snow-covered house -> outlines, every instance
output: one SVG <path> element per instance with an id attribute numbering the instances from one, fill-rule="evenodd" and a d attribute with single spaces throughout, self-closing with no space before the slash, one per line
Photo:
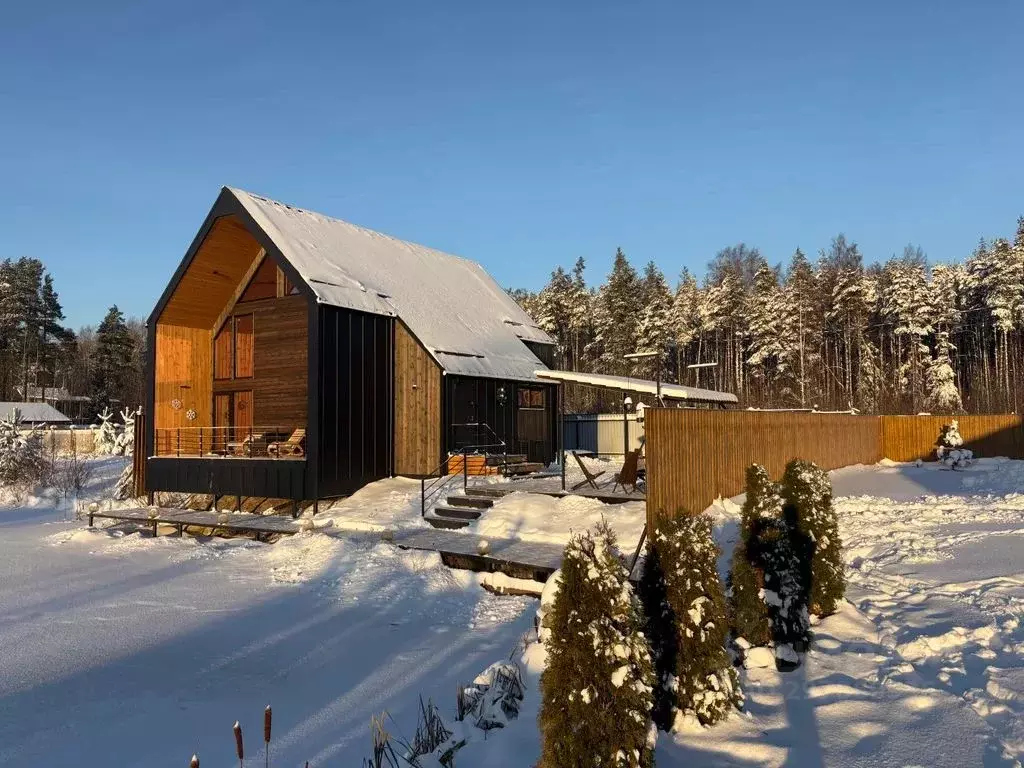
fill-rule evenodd
<path id="1" fill-rule="evenodd" d="M 466 446 L 501 445 L 534 461 L 552 461 L 556 453 L 557 385 L 536 376 L 551 360 L 552 341 L 479 264 L 236 189 L 224 188 L 148 320 L 147 490 L 313 499 L 346 494 L 370 481 L 395 474 L 419 476 L 435 473 L 445 456 Z"/>

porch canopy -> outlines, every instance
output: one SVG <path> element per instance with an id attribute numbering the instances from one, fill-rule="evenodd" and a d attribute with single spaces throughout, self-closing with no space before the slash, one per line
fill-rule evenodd
<path id="1" fill-rule="evenodd" d="M 534 371 L 538 379 L 577 384 L 594 388 L 624 392 L 637 392 L 656 396 L 658 391 L 658 382 L 626 376 L 619 376 L 558 370 L 544 370 Z M 722 407 L 739 402 L 735 394 L 730 393 L 684 386 L 662 382 L 659 387 L 663 399 L 699 404 L 714 404 Z"/>

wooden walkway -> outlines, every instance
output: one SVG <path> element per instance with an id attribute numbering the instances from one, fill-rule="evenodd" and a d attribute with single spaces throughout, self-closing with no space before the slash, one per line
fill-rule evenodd
<path id="1" fill-rule="evenodd" d="M 241 534 L 252 534 L 258 542 L 272 535 L 291 535 L 299 532 L 300 528 L 296 521 L 277 515 L 260 515 L 248 513 L 228 513 L 160 508 L 134 508 L 115 510 L 99 510 L 87 513 L 89 525 L 93 526 L 94 518 L 101 518 L 142 523 L 150 526 L 154 536 L 158 534 L 158 527 L 162 525 L 174 527 L 178 536 L 182 534 L 185 527 L 197 527 L 223 530 Z"/>
<path id="2" fill-rule="evenodd" d="M 489 538 L 470 533 L 440 529 L 408 529 L 395 532 L 393 542 L 397 546 L 402 548 L 439 552 L 444 563 L 452 567 L 489 572 L 501 572 L 514 577 L 545 581 L 561 564 L 564 546 L 551 543 Z M 482 551 L 481 545 L 485 542 L 487 548 Z"/>

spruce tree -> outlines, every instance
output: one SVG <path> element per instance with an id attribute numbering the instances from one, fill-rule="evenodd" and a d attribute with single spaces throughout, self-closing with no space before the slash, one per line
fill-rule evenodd
<path id="1" fill-rule="evenodd" d="M 810 613 L 826 617 L 835 612 L 845 592 L 845 577 L 838 520 L 832 501 L 832 488 L 827 473 L 812 462 L 794 459 L 787 465 L 783 479 L 784 514 L 793 536 L 794 548 L 802 566 L 802 577 Z"/>
<path id="2" fill-rule="evenodd" d="M 135 344 L 121 311 L 114 305 L 109 310 L 96 332 L 96 344 L 90 361 L 92 389 L 91 396 L 97 411 L 110 407 L 113 402 L 122 400 L 131 371 L 135 352 Z"/>
<path id="3" fill-rule="evenodd" d="M 540 681 L 542 698 L 539 720 L 542 739 L 541 768 L 577 768 L 585 766 L 616 768 L 639 768 L 653 765 L 654 738 L 651 716 L 654 675 L 649 649 L 642 630 L 642 616 L 629 583 L 627 570 L 616 549 L 614 536 L 607 524 L 601 524 L 592 533 L 574 534 L 565 551 L 561 571 L 561 582 L 550 613 L 546 615 L 548 662 Z"/>
<path id="4" fill-rule="evenodd" d="M 711 519 L 705 515 L 680 517 L 660 523 L 650 542 L 643 586 L 653 648 L 658 656 L 658 668 L 663 676 L 659 681 L 662 694 L 670 697 L 672 717 L 693 717 L 702 724 L 709 725 L 719 721 L 744 702 L 737 676 L 725 647 L 729 629 L 725 597 L 717 570 L 718 548 L 713 540 Z M 664 704 L 658 708 L 663 723 L 670 720 Z"/>
<path id="5" fill-rule="evenodd" d="M 746 497 L 742 509 L 739 535 L 734 552 L 729 581 L 729 600 L 731 621 L 734 637 L 743 639 L 753 646 L 766 646 L 772 639 L 769 611 L 764 599 L 765 576 L 759 539 L 765 521 L 780 519 L 782 511 L 782 500 L 779 489 L 762 466 L 753 464 L 746 471 Z"/>

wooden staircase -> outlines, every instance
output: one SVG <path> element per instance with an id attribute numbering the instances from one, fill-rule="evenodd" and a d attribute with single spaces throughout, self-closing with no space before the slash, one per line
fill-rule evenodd
<path id="1" fill-rule="evenodd" d="M 476 488 L 469 488 L 465 492 L 449 495 L 442 504 L 437 505 L 426 518 L 429 524 L 436 528 L 453 529 L 460 529 L 468 526 L 482 515 L 483 511 L 493 506 L 496 500 L 512 492 L 512 489 Z"/>

